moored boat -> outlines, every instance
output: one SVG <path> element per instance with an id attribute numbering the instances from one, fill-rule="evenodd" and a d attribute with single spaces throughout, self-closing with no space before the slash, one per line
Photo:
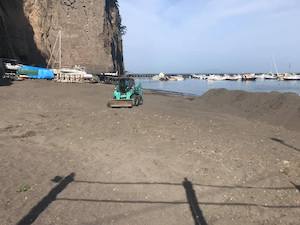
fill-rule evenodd
<path id="1" fill-rule="evenodd" d="M 198 74 L 192 74 L 192 79 L 198 79 L 203 80 L 207 80 L 208 76 L 206 74 L 202 74 L 196 75 Z"/>
<path id="2" fill-rule="evenodd" d="M 265 74 L 263 74 L 262 77 L 263 79 L 270 80 L 274 80 L 278 79 L 278 76 L 270 72 L 271 73 Z"/>
<path id="3" fill-rule="evenodd" d="M 283 75 L 282 80 L 287 81 L 291 81 L 300 80 L 300 75 L 286 73 L 286 74 Z"/>
<path id="4" fill-rule="evenodd" d="M 256 74 L 243 74 L 241 79 L 243 80 L 241 81 L 255 81 L 257 79 L 255 75 Z"/>
<path id="5" fill-rule="evenodd" d="M 177 81 L 183 81 L 184 79 L 185 78 L 181 75 L 176 75 L 178 76 L 173 76 L 173 78 Z"/>
<path id="6" fill-rule="evenodd" d="M 223 80 L 230 81 L 237 81 L 241 78 L 240 77 L 233 75 L 224 74 L 223 79 Z"/>
<path id="7" fill-rule="evenodd" d="M 207 79 L 207 80 L 212 81 L 219 81 L 224 80 L 224 77 L 219 75 L 210 75 Z"/>
<path id="8" fill-rule="evenodd" d="M 161 73 L 152 77 L 152 80 L 156 80 L 159 81 L 157 80 L 164 81 L 168 80 L 167 76 L 163 73 L 161 71 Z"/>

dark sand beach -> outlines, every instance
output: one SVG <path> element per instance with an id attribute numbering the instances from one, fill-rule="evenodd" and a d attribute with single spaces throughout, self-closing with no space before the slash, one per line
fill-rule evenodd
<path id="1" fill-rule="evenodd" d="M 0 225 L 33 225 L 109 225 L 190 225 L 197 224 L 230 225 L 274 224 L 297 225 L 300 219 L 300 97 L 295 94 L 265 93 L 248 93 L 240 91 L 213 90 L 200 97 L 176 96 L 146 91 L 144 105 L 130 109 L 108 109 L 106 103 L 111 97 L 113 86 L 89 84 L 65 84 L 46 81 L 26 81 L 0 86 L 0 175 L 1 185 L 0 196 L 1 202 Z"/>

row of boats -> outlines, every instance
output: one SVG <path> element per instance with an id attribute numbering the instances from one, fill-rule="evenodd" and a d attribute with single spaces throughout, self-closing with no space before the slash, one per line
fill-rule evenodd
<path id="1" fill-rule="evenodd" d="M 152 77 L 152 80 L 167 81 L 182 81 L 187 77 L 188 77 L 192 79 L 196 79 L 212 81 L 254 81 L 258 79 L 271 80 L 281 80 L 285 81 L 300 80 L 300 76 L 299 74 L 291 73 L 280 73 L 276 74 L 272 73 L 258 74 L 253 73 L 243 74 L 192 74 L 191 76 L 173 75 L 167 75 L 163 73 L 158 74 Z"/>
<path id="2" fill-rule="evenodd" d="M 239 74 L 231 75 L 227 74 L 219 75 L 212 74 L 212 75 L 201 74 L 199 75 L 193 74 L 192 77 L 194 79 L 210 80 L 215 81 L 220 81 L 224 80 L 231 81 L 236 81 L 240 80 L 245 81 L 254 81 L 258 79 L 273 80 L 300 80 L 300 75 L 292 73 L 273 74 L 273 73 L 260 74 L 256 74 L 252 73 L 253 74 Z"/>

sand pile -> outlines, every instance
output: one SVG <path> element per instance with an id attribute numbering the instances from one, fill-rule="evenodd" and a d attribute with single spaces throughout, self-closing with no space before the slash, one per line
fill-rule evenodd
<path id="1" fill-rule="evenodd" d="M 298 95 L 291 93 L 280 93 L 276 92 L 266 93 L 252 93 L 241 91 L 231 91 L 224 89 L 214 89 L 216 90 L 211 90 L 204 94 L 200 99 L 202 101 L 211 109 L 220 113 L 228 113 L 239 116 L 262 121 L 275 125 L 282 126 L 289 129 L 296 130 L 300 130 L 300 98 Z"/>

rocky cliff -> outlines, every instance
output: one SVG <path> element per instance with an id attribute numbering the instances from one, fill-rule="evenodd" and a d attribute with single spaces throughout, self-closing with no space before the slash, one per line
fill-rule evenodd
<path id="1" fill-rule="evenodd" d="M 77 65 L 85 66 L 89 72 L 97 73 L 102 72 L 111 72 L 116 71 L 123 72 L 122 27 L 117 0 L 0 0 L 0 57 L 18 58 L 25 63 L 30 64 L 43 66 L 47 65 L 52 52 L 53 58 L 50 62 L 51 66 L 57 67 L 59 43 L 58 33 L 61 29 L 62 66 L 67 67 L 71 67 Z"/>

